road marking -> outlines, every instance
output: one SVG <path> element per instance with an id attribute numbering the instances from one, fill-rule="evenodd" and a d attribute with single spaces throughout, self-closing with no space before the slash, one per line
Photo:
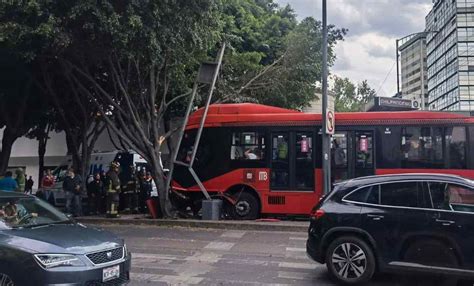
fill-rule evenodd
<path id="1" fill-rule="evenodd" d="M 286 251 L 297 252 L 306 252 L 306 249 L 305 248 L 291 247 L 286 247 Z"/>
<path id="2" fill-rule="evenodd" d="M 134 259 L 138 258 L 143 259 L 149 259 L 166 260 L 175 260 L 180 259 L 175 256 L 161 254 L 157 254 L 139 253 L 133 252 L 132 254 L 132 258 Z"/>
<path id="3" fill-rule="evenodd" d="M 301 252 L 287 252 L 285 256 L 285 258 L 295 259 L 300 260 L 304 260 L 308 261 L 308 258 L 306 254 Z"/>
<path id="4" fill-rule="evenodd" d="M 278 271 L 278 278 L 288 279 L 297 280 L 306 280 L 311 279 L 311 276 L 306 273 L 302 272 L 294 272 L 282 271 Z"/>
<path id="5" fill-rule="evenodd" d="M 192 256 L 186 257 L 185 260 L 188 261 L 195 261 L 205 263 L 216 263 L 221 259 L 221 255 L 220 255 L 213 253 L 197 253 Z"/>
<path id="6" fill-rule="evenodd" d="M 221 237 L 226 238 L 239 238 L 239 239 L 243 237 L 246 233 L 246 231 L 227 231 L 221 235 Z"/>
<path id="7" fill-rule="evenodd" d="M 235 280 L 223 279 L 212 279 L 206 278 L 203 282 L 204 285 L 245 285 L 266 286 L 293 286 L 293 284 L 272 283 L 266 283 L 250 281 Z"/>
<path id="8" fill-rule="evenodd" d="M 286 262 L 282 262 L 278 264 L 278 267 L 283 268 L 303 269 L 314 270 L 318 268 L 318 266 L 314 264 L 306 263 L 294 263 Z"/>
<path id="9" fill-rule="evenodd" d="M 235 244 L 236 243 L 220 242 L 211 242 L 203 248 L 206 248 L 204 249 L 219 250 L 225 250 L 227 251 L 231 249 Z"/>
<path id="10" fill-rule="evenodd" d="M 308 239 L 305 237 L 289 237 L 290 240 L 305 241 Z"/>
<path id="11" fill-rule="evenodd" d="M 131 278 L 131 280 L 139 281 L 156 282 L 162 282 L 166 283 L 170 285 L 193 285 L 198 284 L 202 282 L 204 278 L 196 277 L 181 276 L 169 275 L 162 275 L 142 273 L 138 273 L 132 272 L 131 274 L 130 272 Z"/>

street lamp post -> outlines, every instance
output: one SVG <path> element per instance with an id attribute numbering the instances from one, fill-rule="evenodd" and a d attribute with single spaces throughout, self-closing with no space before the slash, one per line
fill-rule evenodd
<path id="1" fill-rule="evenodd" d="M 328 43 L 327 15 L 327 0 L 322 0 L 322 21 L 323 33 L 322 60 L 323 64 L 322 69 L 322 133 L 322 151 L 323 179 L 323 188 L 325 195 L 331 191 L 331 178 L 330 141 L 330 134 L 328 134 L 327 130 L 328 100 L 328 67 L 327 63 Z M 330 128 L 334 128 L 333 126 Z"/>

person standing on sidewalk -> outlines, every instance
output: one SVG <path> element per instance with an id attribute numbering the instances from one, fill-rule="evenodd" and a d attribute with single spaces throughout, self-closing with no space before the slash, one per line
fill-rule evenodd
<path id="1" fill-rule="evenodd" d="M 23 193 L 24 193 L 26 185 L 26 180 L 24 172 L 22 168 L 18 168 L 15 172 L 16 173 L 16 177 L 15 180 L 17 181 L 18 187 L 17 191 Z"/>
<path id="2" fill-rule="evenodd" d="M 12 192 L 17 190 L 18 189 L 18 185 L 16 181 L 12 178 L 12 172 L 8 171 L 7 171 L 2 179 L 0 179 L 0 190 L 3 191 L 10 191 Z"/>
<path id="3" fill-rule="evenodd" d="M 82 202 L 81 187 L 82 181 L 80 176 L 76 175 L 74 169 L 70 168 L 66 177 L 63 183 L 63 189 L 65 193 L 66 197 L 66 212 L 71 214 L 74 216 L 82 216 Z M 74 212 L 71 209 L 71 205 L 73 205 Z"/>
<path id="4" fill-rule="evenodd" d="M 34 182 L 31 175 L 27 181 L 26 180 L 25 190 L 25 194 L 32 194 L 32 190 L 34 185 Z"/>
<path id="5" fill-rule="evenodd" d="M 143 214 L 147 213 L 147 208 L 146 201 L 150 198 L 152 190 L 152 178 L 150 172 L 145 172 L 143 169 L 141 177 L 140 178 L 140 200 L 139 198 L 140 204 L 140 212 Z"/>
<path id="6" fill-rule="evenodd" d="M 41 181 L 40 189 L 41 188 L 42 197 L 45 201 L 49 202 L 50 197 L 51 193 L 51 189 L 53 188 L 55 183 L 55 179 L 50 169 L 47 169 Z"/>
<path id="7" fill-rule="evenodd" d="M 120 191 L 120 180 L 118 175 L 119 171 L 119 162 L 112 162 L 109 170 L 107 174 L 106 185 L 106 199 L 107 203 L 106 210 L 106 217 L 111 218 L 118 218 L 118 206 L 120 201 L 119 197 Z"/>
<path id="8" fill-rule="evenodd" d="M 88 182 L 87 187 L 89 214 L 93 215 L 95 214 L 99 214 L 99 208 L 101 204 L 101 196 L 103 185 L 99 173 L 96 173 L 94 176 L 92 181 Z"/>
<path id="9" fill-rule="evenodd" d="M 124 207 L 124 212 L 129 213 L 138 213 L 138 207 L 137 178 L 135 171 L 135 168 L 132 164 L 129 168 L 129 169 L 127 174 L 125 174 L 127 178 L 125 184 L 122 189 L 123 196 L 124 200 L 123 199 Z"/>

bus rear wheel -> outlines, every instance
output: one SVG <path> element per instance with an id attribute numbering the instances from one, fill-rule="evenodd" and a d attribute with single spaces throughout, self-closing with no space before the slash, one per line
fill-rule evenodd
<path id="1" fill-rule="evenodd" d="M 252 194 L 248 192 L 244 191 L 236 194 L 235 193 L 234 198 L 237 202 L 231 208 L 231 214 L 234 219 L 243 220 L 254 220 L 258 218 L 260 211 L 259 202 L 257 198 Z"/>

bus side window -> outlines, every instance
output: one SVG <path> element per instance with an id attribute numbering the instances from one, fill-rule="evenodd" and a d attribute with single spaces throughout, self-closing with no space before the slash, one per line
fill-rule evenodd
<path id="1" fill-rule="evenodd" d="M 257 132 L 233 132 L 232 137 L 230 159 L 233 160 L 263 160 L 265 157 L 265 141 L 264 134 Z"/>
<path id="2" fill-rule="evenodd" d="M 401 147 L 402 153 L 402 168 L 432 168 L 437 169 L 444 168 L 442 136 L 443 132 L 443 129 L 438 127 L 406 127 L 402 129 Z"/>
<path id="3" fill-rule="evenodd" d="M 448 147 L 448 164 L 449 162 L 448 168 L 459 169 L 466 169 L 466 131 L 465 127 L 458 126 L 460 127 L 447 127 L 445 133 L 446 143 Z"/>

